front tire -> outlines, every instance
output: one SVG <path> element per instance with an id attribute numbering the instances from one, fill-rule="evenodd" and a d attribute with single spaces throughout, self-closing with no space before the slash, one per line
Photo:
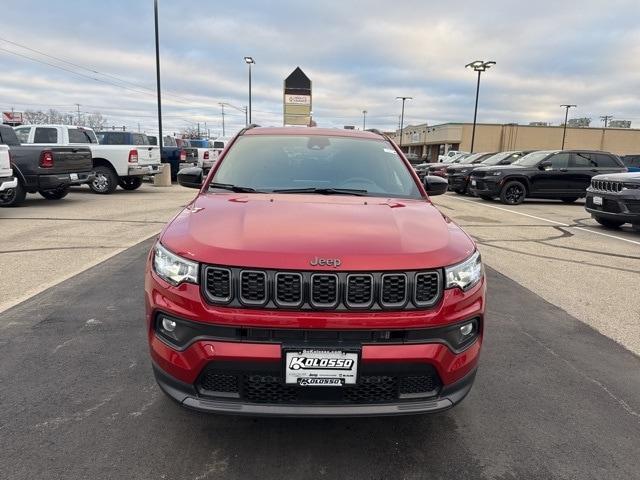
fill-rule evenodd
<path id="1" fill-rule="evenodd" d="M 26 190 L 19 179 L 16 188 L 10 189 L 0 192 L 0 207 L 14 207 L 18 206 L 24 202 L 26 197 Z"/>
<path id="2" fill-rule="evenodd" d="M 606 228 L 612 229 L 616 229 L 623 225 L 625 222 L 607 219 L 602 217 L 596 217 L 598 216 L 594 217 L 595 221 L 599 223 L 601 225 Z"/>
<path id="3" fill-rule="evenodd" d="M 129 191 L 135 190 L 139 188 L 142 184 L 142 177 L 125 177 L 118 180 L 118 185 L 123 189 Z"/>
<path id="4" fill-rule="evenodd" d="M 109 167 L 103 166 L 99 166 L 94 169 L 95 177 L 89 184 L 89 186 L 94 193 L 101 194 L 110 194 L 114 192 L 118 185 L 118 181 L 116 173 Z"/>
<path id="5" fill-rule="evenodd" d="M 59 200 L 67 196 L 69 192 L 69 185 L 61 188 L 49 190 L 40 190 L 38 193 L 43 197 L 48 200 Z"/>
<path id="6" fill-rule="evenodd" d="M 526 196 L 526 187 L 522 182 L 515 180 L 506 183 L 503 187 L 500 193 L 500 199 L 502 203 L 509 205 L 516 205 L 520 204 L 525 200 Z"/>

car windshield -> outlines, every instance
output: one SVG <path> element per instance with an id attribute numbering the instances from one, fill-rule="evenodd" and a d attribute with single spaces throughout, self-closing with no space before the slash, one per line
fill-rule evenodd
<path id="1" fill-rule="evenodd" d="M 497 165 L 504 160 L 517 153 L 519 152 L 508 151 L 510 152 L 502 152 L 487 158 L 487 159 L 482 162 L 483 165 Z"/>
<path id="2" fill-rule="evenodd" d="M 460 164 L 471 164 L 473 163 L 480 158 L 486 155 L 486 153 L 475 153 L 477 154 L 472 154 L 458 162 Z"/>
<path id="3" fill-rule="evenodd" d="M 533 166 L 545 158 L 554 151 L 540 151 L 534 152 L 526 155 L 513 163 L 512 165 L 527 166 Z"/>
<path id="4" fill-rule="evenodd" d="M 315 135 L 306 136 L 288 135 L 256 135 L 241 137 L 234 143 L 217 170 L 212 182 L 263 191 L 295 189 L 316 189 L 337 194 L 336 189 L 359 191 L 369 196 L 408 198 L 421 198 L 420 192 L 409 170 L 390 143 L 384 140 L 365 139 Z"/>

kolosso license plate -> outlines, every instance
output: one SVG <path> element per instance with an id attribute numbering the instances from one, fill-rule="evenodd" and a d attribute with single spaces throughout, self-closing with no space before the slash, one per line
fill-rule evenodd
<path id="1" fill-rule="evenodd" d="M 596 205 L 602 206 L 603 204 L 603 198 L 598 196 L 594 196 L 593 199 L 593 204 Z"/>
<path id="2" fill-rule="evenodd" d="M 358 354 L 354 352 L 346 352 L 334 350 L 308 350 L 287 351 L 285 355 L 285 380 L 287 384 L 294 384 L 302 386 L 343 386 L 357 383 Z"/>

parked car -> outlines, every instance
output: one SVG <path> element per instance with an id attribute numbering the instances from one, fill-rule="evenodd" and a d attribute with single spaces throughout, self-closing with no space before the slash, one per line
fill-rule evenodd
<path id="1" fill-rule="evenodd" d="M 185 151 L 186 155 L 185 163 L 191 163 L 196 166 L 198 162 L 198 152 L 197 148 L 193 147 L 189 139 L 175 138 L 178 147 Z"/>
<path id="2" fill-rule="evenodd" d="M 214 160 L 218 158 L 222 153 L 229 141 L 230 141 L 230 137 L 219 137 L 214 140 L 213 139 L 214 156 Z"/>
<path id="3" fill-rule="evenodd" d="M 160 164 L 160 153 L 158 148 L 147 143 L 131 145 L 121 144 L 100 145 L 94 131 L 90 128 L 67 125 L 26 125 L 15 128 L 16 133 L 23 143 L 46 145 L 75 146 L 87 146 L 92 153 L 95 178 L 88 184 L 93 192 L 101 194 L 110 194 L 119 186 L 125 190 L 134 190 L 140 187 L 143 176 L 158 174 Z"/>
<path id="4" fill-rule="evenodd" d="M 467 158 L 470 154 L 466 153 L 461 153 L 447 158 L 441 162 L 435 162 L 427 164 L 426 170 L 423 175 L 433 175 L 438 176 L 443 178 L 446 177 L 446 169 L 449 165 L 456 164 L 460 163 L 463 159 Z"/>
<path id="5" fill-rule="evenodd" d="M 640 172 L 640 154 L 635 154 L 631 155 L 626 155 L 621 157 L 621 159 L 627 168 L 629 172 Z"/>
<path id="6" fill-rule="evenodd" d="M 477 168 L 483 166 L 508 165 L 516 161 L 531 152 L 515 151 L 509 151 L 507 152 L 502 152 L 483 157 L 479 157 L 469 164 L 464 163 L 464 159 L 460 164 L 450 166 L 446 169 L 447 177 L 449 184 L 449 189 L 459 194 L 467 194 L 468 190 L 471 172 Z"/>
<path id="7" fill-rule="evenodd" d="M 70 185 L 78 185 L 92 181 L 94 177 L 91 152 L 87 147 L 71 147 L 28 145 L 22 145 L 13 129 L 9 126 L 0 125 L 0 146 L 7 146 L 10 159 L 10 165 L 17 180 L 13 187 L 0 192 L 0 206 L 7 207 L 17 206 L 24 202 L 27 193 L 38 193 L 46 199 L 57 200 L 64 198 L 68 193 Z"/>
<path id="8" fill-rule="evenodd" d="M 480 162 L 496 153 L 494 151 L 493 153 L 487 152 L 476 153 L 467 155 L 463 158 L 461 158 L 457 161 L 450 160 L 449 162 L 444 162 L 433 165 L 429 167 L 429 175 L 434 175 L 442 177 L 447 179 L 448 173 L 448 169 L 453 165 L 469 165 Z"/>
<path id="9" fill-rule="evenodd" d="M 13 176 L 13 170 L 11 169 L 9 147 L 6 145 L 0 144 L 0 204 L 4 203 L 4 198 L 13 195 L 13 191 L 17 186 L 17 178 Z"/>
<path id="10" fill-rule="evenodd" d="M 253 127 L 242 131 L 227 147 L 214 176 L 203 181 L 202 168 L 183 169 L 178 175 L 180 185 L 200 189 L 193 201 L 164 228 L 148 257 L 145 286 L 147 330 L 155 377 L 164 392 L 184 407 L 202 411 L 260 415 L 335 416 L 411 414 L 443 411 L 459 403 L 469 392 L 476 373 L 483 336 L 486 282 L 475 242 L 433 205 L 428 196 L 446 192 L 445 180 L 428 176 L 423 184 L 418 182 L 393 142 L 378 133 L 338 129 Z"/>
<path id="11" fill-rule="evenodd" d="M 418 164 L 420 161 L 420 157 L 415 153 L 405 153 L 405 156 L 409 162 L 413 165 L 414 164 Z"/>
<path id="12" fill-rule="evenodd" d="M 196 165 L 193 160 L 187 163 L 187 152 L 178 146 L 175 138 L 170 136 L 165 136 L 163 140 L 163 144 L 161 152 L 161 162 L 170 165 L 170 173 L 172 181 L 177 181 L 177 174 L 180 169 Z M 158 145 L 158 139 L 157 135 L 149 135 L 149 140 L 152 145 Z"/>
<path id="13" fill-rule="evenodd" d="M 640 171 L 631 173 L 625 173 L 601 175 L 594 176 L 586 193 L 586 201 L 585 208 L 597 222 L 608 228 L 617 228 L 626 223 L 632 224 L 636 229 L 640 229 Z"/>
<path id="14" fill-rule="evenodd" d="M 196 148 L 197 152 L 197 162 L 196 166 L 203 168 L 204 171 L 207 172 L 212 168 L 215 162 L 214 154 L 214 150 L 211 142 L 207 139 L 191 139 L 189 140 L 191 147 Z"/>
<path id="15" fill-rule="evenodd" d="M 468 154 L 468 152 L 465 152 L 457 150 L 449 150 L 447 153 L 438 157 L 439 162 L 443 162 L 446 160 L 459 155 L 462 154 Z"/>
<path id="16" fill-rule="evenodd" d="M 571 203 L 585 196 L 593 176 L 600 174 L 626 172 L 626 167 L 617 156 L 607 152 L 580 150 L 550 150 L 530 153 L 508 166 L 479 167 L 471 173 L 470 193 L 487 200 L 497 197 L 505 204 L 515 205 L 523 202 L 526 198 L 559 199 L 566 203 Z"/>

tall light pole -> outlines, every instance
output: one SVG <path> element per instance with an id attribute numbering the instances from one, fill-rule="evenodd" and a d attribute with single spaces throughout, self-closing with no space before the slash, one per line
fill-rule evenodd
<path id="1" fill-rule="evenodd" d="M 252 122 L 252 67 L 255 63 L 255 60 L 249 56 L 245 56 L 244 59 L 245 63 L 248 64 L 249 70 L 249 90 L 248 119 L 248 123 L 251 124 Z"/>
<path id="2" fill-rule="evenodd" d="M 577 105 L 573 104 L 562 104 L 564 105 L 560 105 L 560 106 L 565 108 L 565 118 L 563 132 L 562 145 L 561 149 L 564 149 L 565 144 L 566 132 L 568 117 L 568 113 L 569 109 L 573 107 L 577 107 Z"/>
<path id="3" fill-rule="evenodd" d="M 363 131 L 366 130 L 366 120 L 367 110 L 364 110 L 362 111 L 363 115 Z"/>
<path id="4" fill-rule="evenodd" d="M 401 150 L 402 148 L 403 129 L 404 115 L 405 105 L 405 101 L 413 99 L 413 97 L 403 96 L 399 96 L 395 98 L 397 99 L 401 99 L 402 101 L 402 106 L 400 122 L 400 135 L 399 146 Z"/>
<path id="5" fill-rule="evenodd" d="M 158 129 L 159 127 L 158 144 L 160 150 L 162 150 L 163 144 L 162 123 L 161 96 L 160 71 L 159 41 L 158 16 L 158 4 L 157 0 L 154 0 L 155 33 L 156 64 L 157 88 L 157 97 L 158 119 Z"/>
<path id="6" fill-rule="evenodd" d="M 477 60 L 466 65 L 465 64 L 465 68 L 470 68 L 478 73 L 477 78 L 477 84 L 475 101 L 474 116 L 473 123 L 471 144 L 470 149 L 470 153 L 473 153 L 477 115 L 479 93 L 481 73 L 485 71 L 497 63 L 494 61 L 487 61 Z"/>

